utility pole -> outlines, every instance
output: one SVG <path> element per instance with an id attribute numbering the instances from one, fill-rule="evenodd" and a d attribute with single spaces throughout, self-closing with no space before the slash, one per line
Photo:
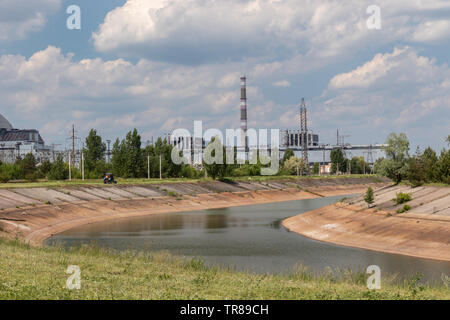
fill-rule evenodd
<path id="1" fill-rule="evenodd" d="M 323 167 L 323 171 L 325 171 L 325 154 L 326 148 L 325 150 L 325 145 L 321 146 L 323 147 L 323 160 L 322 158 L 323 162 L 322 163 Z M 322 173 L 320 169 L 319 172 L 320 170 L 320 175 L 322 175 Z"/>
<path id="2" fill-rule="evenodd" d="M 83 182 L 85 179 L 84 164 L 84 153 L 82 149 L 81 154 L 81 164 L 82 178 Z"/>
<path id="3" fill-rule="evenodd" d="M 72 159 L 71 159 L 73 162 L 73 167 L 75 167 L 75 129 L 73 124 L 72 127 L 72 137 L 71 135 L 72 141 Z"/>
<path id="4" fill-rule="evenodd" d="M 110 146 L 111 140 L 106 140 L 107 142 L 107 162 L 110 163 L 110 159 L 111 153 Z"/>
<path id="5" fill-rule="evenodd" d="M 148 176 L 149 181 L 150 179 L 150 155 L 148 155 L 147 158 L 148 161 L 147 162 Z"/>
<path id="6" fill-rule="evenodd" d="M 75 144 L 75 140 L 79 139 L 79 138 L 75 136 L 75 129 L 74 125 L 72 125 L 72 129 L 70 135 L 70 137 L 66 138 L 66 142 L 67 140 L 71 140 L 71 150 L 68 152 L 71 154 L 70 161 L 71 166 L 75 168 L 76 156 Z"/>
<path id="7" fill-rule="evenodd" d="M 69 151 L 69 181 L 72 181 L 71 168 L 71 161 L 72 161 L 71 157 L 71 153 Z"/>
<path id="8" fill-rule="evenodd" d="M 52 159 L 54 163 L 56 159 L 55 158 L 55 147 L 59 145 L 60 145 L 62 144 L 57 144 L 53 143 L 52 146 Z"/>
<path id="9" fill-rule="evenodd" d="M 160 180 L 162 180 L 162 156 L 160 152 L 159 157 L 159 168 L 160 176 Z"/>

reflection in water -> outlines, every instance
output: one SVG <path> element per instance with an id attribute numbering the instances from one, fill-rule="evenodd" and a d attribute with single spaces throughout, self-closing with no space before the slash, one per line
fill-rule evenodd
<path id="1" fill-rule="evenodd" d="M 209 214 L 205 216 L 206 220 L 205 229 L 223 229 L 227 228 L 228 224 L 228 220 L 227 222 L 228 217 L 226 214 L 218 213 L 214 214 Z"/>
<path id="2" fill-rule="evenodd" d="M 397 273 L 410 276 L 420 272 L 427 279 L 439 279 L 443 273 L 449 275 L 450 263 L 428 260 L 345 247 L 315 241 L 287 231 L 280 223 L 286 218 L 333 203 L 343 197 L 327 198 L 219 209 L 180 213 L 166 214 L 124 219 L 94 224 L 70 230 L 50 239 L 47 244 L 57 241 L 67 245 L 72 245 L 94 241 L 100 245 L 117 249 L 152 250 L 156 251 L 167 250 L 173 253 L 190 257 L 203 257 L 207 263 L 235 267 L 241 270 L 250 270 L 258 272 L 284 272 L 290 270 L 299 263 L 317 270 L 322 270 L 327 267 L 336 268 L 350 268 L 354 270 L 364 270 L 370 265 L 379 265 L 384 273 Z"/>

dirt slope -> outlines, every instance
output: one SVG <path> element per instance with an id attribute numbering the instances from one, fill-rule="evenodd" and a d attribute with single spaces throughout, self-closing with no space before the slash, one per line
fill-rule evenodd
<path id="1" fill-rule="evenodd" d="M 450 261 L 450 188 L 427 187 L 413 188 L 405 186 L 382 187 L 375 192 L 375 207 L 368 210 L 362 196 L 322 208 L 294 217 L 284 220 L 283 225 L 290 230 L 314 239 L 343 245 L 399 254 L 441 260 Z M 407 213 L 397 214 L 396 210 L 402 205 L 396 205 L 392 200 L 398 192 L 411 193 L 413 200 L 408 203 L 412 209 Z"/>
<path id="2" fill-rule="evenodd" d="M 186 183 L 149 185 L 94 187 L 85 186 L 81 187 L 47 188 L 0 189 L 0 236 L 13 237 L 18 237 L 38 246 L 44 240 L 52 235 L 80 225 L 111 219 L 168 212 L 183 211 L 246 205 L 271 202 L 295 200 L 328 196 L 361 193 L 370 185 L 375 187 L 387 184 L 378 180 L 356 178 L 354 179 L 305 179 L 262 182 L 240 182 L 226 183 L 222 182 Z"/>

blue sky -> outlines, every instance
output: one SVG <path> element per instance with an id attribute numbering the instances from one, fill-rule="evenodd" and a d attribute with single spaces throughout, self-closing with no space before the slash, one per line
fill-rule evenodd
<path id="1" fill-rule="evenodd" d="M 450 1 L 438 0 L 406 1 L 377 1 L 381 14 L 381 29 L 368 30 L 366 22 L 370 15 L 365 10 L 374 2 L 353 0 L 338 2 L 330 0 L 305 1 L 293 0 L 216 1 L 212 0 L 111 0 L 107 1 L 71 0 L 1 0 L 0 8 L 0 112 L 17 128 L 38 128 L 48 143 L 64 143 L 73 122 L 80 137 L 85 137 L 90 128 L 95 128 L 106 138 L 122 137 L 133 127 L 139 128 L 144 140 L 181 128 L 192 130 L 194 120 L 203 120 L 204 127 L 235 128 L 239 126 L 239 76 L 246 73 L 249 87 L 249 126 L 255 128 L 298 128 L 298 104 L 303 96 L 308 103 L 310 126 L 320 137 L 322 143 L 334 143 L 336 128 L 348 136 L 346 141 L 357 144 L 383 142 L 390 132 L 405 132 L 410 137 L 412 150 L 418 145 L 439 149 L 446 147 L 445 138 L 450 132 L 450 69 L 448 65 L 450 44 Z M 76 4 L 81 8 L 81 30 L 67 30 L 66 25 L 66 7 Z"/>

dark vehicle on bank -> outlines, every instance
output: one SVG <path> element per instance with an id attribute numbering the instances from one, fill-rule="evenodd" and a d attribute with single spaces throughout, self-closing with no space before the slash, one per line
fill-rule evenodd
<path id="1" fill-rule="evenodd" d="M 114 175 L 111 173 L 105 173 L 103 176 L 104 185 L 105 184 L 117 184 L 117 183 L 114 178 Z"/>

